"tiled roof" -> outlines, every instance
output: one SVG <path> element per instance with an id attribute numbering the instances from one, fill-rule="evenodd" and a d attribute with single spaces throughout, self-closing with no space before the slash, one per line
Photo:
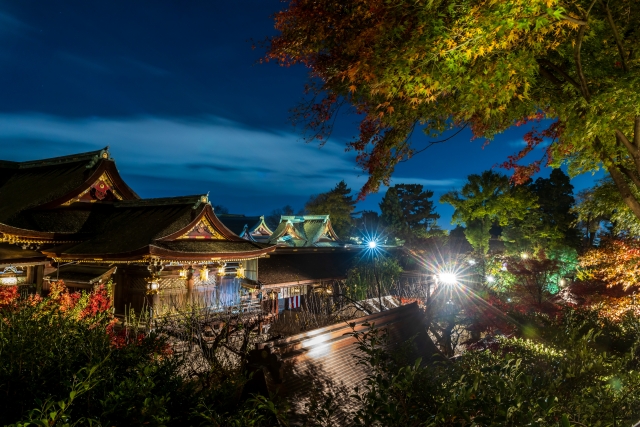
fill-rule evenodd
<path id="1" fill-rule="evenodd" d="M 35 263 L 44 262 L 47 258 L 39 252 L 31 250 L 23 249 L 18 246 L 7 243 L 0 243 L 0 265 L 16 263 Z"/>
<path id="2" fill-rule="evenodd" d="M 329 215 L 309 215 L 305 216 L 282 216 L 280 223 L 269 239 L 270 243 L 290 246 L 295 247 L 316 246 L 317 244 L 340 246 L 338 237 L 333 230 L 330 222 Z M 286 240 L 280 240 L 288 234 L 292 237 Z M 321 242 L 324 235 L 326 240 Z M 292 236 L 292 231 L 295 236 Z"/>
<path id="3" fill-rule="evenodd" d="M 414 357 L 421 357 L 424 364 L 438 356 L 439 352 L 427 334 L 422 310 L 414 303 L 356 319 L 350 325 L 343 323 L 312 330 L 271 343 L 260 344 L 252 355 L 253 366 L 258 368 L 263 375 L 257 375 L 264 383 L 265 388 L 271 393 L 275 393 L 291 402 L 290 414 L 294 425 L 300 421 L 299 414 L 303 413 L 309 397 L 321 391 L 336 391 L 343 390 L 345 399 L 333 419 L 335 425 L 347 425 L 348 414 L 355 409 L 355 403 L 348 399 L 355 386 L 362 385 L 369 372 L 365 366 L 358 364 L 354 356 L 362 355 L 356 344 L 356 340 L 350 334 L 353 330 L 364 331 L 369 329 L 364 323 L 375 324 L 375 328 L 388 331 L 388 349 L 392 351 L 398 348 L 408 340 L 414 337 Z"/>
<path id="4" fill-rule="evenodd" d="M 310 252 L 306 250 L 299 253 L 273 254 L 268 258 L 259 259 L 258 280 L 265 285 L 300 282 L 312 280 L 335 279 L 346 278 L 347 272 L 362 255 L 362 250 L 337 250 L 333 252 Z"/>
<path id="5" fill-rule="evenodd" d="M 57 272 L 57 270 L 44 276 L 46 278 L 53 281 L 58 280 L 64 280 L 67 285 L 80 284 L 86 284 L 88 285 L 108 280 L 117 268 L 113 266 L 95 265 L 80 264 L 78 265 L 62 265 Z"/>
<path id="6" fill-rule="evenodd" d="M 54 209 L 40 210 L 30 210 L 22 212 L 10 220 L 8 225 L 19 228 L 43 232 L 62 233 L 85 233 L 95 231 L 98 226 L 107 216 L 113 212 L 113 204 L 85 203 L 81 205 L 67 206 Z"/>
<path id="7" fill-rule="evenodd" d="M 118 202 L 111 210 L 111 214 L 101 222 L 93 237 L 64 251 L 66 255 L 82 254 L 89 255 L 97 255 L 127 253 L 136 251 L 146 247 L 156 240 L 186 227 L 193 219 L 194 205 L 199 200 L 199 196 L 188 198 L 178 198 L 174 204 L 168 204 L 166 198 L 156 200 L 160 203 L 153 204 L 152 200 L 146 200 L 143 205 L 125 203 L 120 206 Z"/>
<path id="8" fill-rule="evenodd" d="M 46 254 L 66 259 L 95 258 L 114 260 L 137 259 L 146 255 L 156 255 L 164 257 L 191 255 L 207 259 L 218 256 L 225 257 L 235 256 L 239 258 L 258 256 L 269 251 L 272 246 L 247 241 L 238 237 L 228 230 L 217 219 L 204 195 L 116 202 L 102 209 L 107 211 L 100 221 L 95 222 L 95 230 L 86 240 L 78 244 L 61 246 L 45 250 Z M 181 238 L 185 231 L 191 229 L 206 218 L 218 229 L 215 239 Z"/>
<path id="9" fill-rule="evenodd" d="M 120 178 L 114 163 L 106 149 L 68 156 L 25 162 L 18 162 L 0 161 L 0 222 L 10 225 L 12 220 L 21 212 L 33 208 L 42 206 L 60 199 L 69 194 L 78 193 L 93 183 L 103 171 L 108 171 L 121 191 L 129 198 L 139 198 Z"/>
<path id="10" fill-rule="evenodd" d="M 153 245 L 177 252 L 192 253 L 216 253 L 220 252 L 233 253 L 239 253 L 264 249 L 273 246 L 271 245 L 254 242 L 246 241 L 227 241 L 181 240 L 183 241 L 163 242 L 157 242 Z"/>

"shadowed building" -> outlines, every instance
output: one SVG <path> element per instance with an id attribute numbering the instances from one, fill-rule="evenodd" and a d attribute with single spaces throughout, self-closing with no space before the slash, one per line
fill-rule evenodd
<path id="1" fill-rule="evenodd" d="M 316 291 L 333 292 L 339 288 L 338 284 L 346 279 L 348 270 L 361 258 L 362 254 L 361 249 L 341 248 L 321 248 L 317 249 L 305 248 L 305 249 L 285 251 L 279 249 L 270 255 L 259 260 L 259 272 L 258 277 L 264 297 L 268 300 L 267 310 L 275 313 L 287 309 L 296 308 L 304 305 L 309 294 Z"/>

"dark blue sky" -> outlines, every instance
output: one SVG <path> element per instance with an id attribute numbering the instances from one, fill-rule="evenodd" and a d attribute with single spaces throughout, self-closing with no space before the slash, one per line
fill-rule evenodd
<path id="1" fill-rule="evenodd" d="M 328 190 L 343 178 L 355 191 L 366 181 L 354 164 L 354 154 L 344 152 L 344 143 L 355 134 L 355 116 L 340 117 L 333 138 L 322 148 L 304 143 L 289 122 L 289 111 L 300 100 L 308 71 L 302 67 L 283 68 L 273 64 L 256 64 L 263 52 L 251 49 L 251 40 L 261 40 L 274 33 L 271 15 L 287 5 L 277 0 L 191 1 L 44 1 L 0 1 L 0 159 L 27 160 L 93 150 L 109 145 L 124 178 L 144 198 L 209 192 L 213 203 L 225 205 L 234 213 L 265 214 L 288 203 L 300 209 L 310 195 Z M 440 194 L 460 186 L 467 175 L 489 169 L 522 146 L 523 127 L 507 132 L 482 150 L 482 141 L 470 141 L 470 132 L 464 131 L 448 143 L 435 146 L 397 168 L 393 183 L 420 183 Z M 375 194 L 359 205 L 359 209 L 376 209 L 382 194 Z M 448 228 L 451 210 L 440 204 L 441 226 Z M 590 185 L 591 176 L 574 179 L 577 189 Z M 418 147 L 428 141 L 420 133 L 414 137 Z"/>

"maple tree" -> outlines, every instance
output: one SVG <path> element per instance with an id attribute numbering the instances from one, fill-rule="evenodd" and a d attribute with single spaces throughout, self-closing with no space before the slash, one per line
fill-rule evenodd
<path id="1" fill-rule="evenodd" d="M 602 222 L 608 223 L 609 227 L 609 233 L 616 236 L 635 235 L 640 235 L 640 221 L 626 205 L 620 195 L 616 190 L 615 184 L 609 176 L 598 181 L 595 186 L 580 193 L 580 201 L 574 209 L 577 216 L 577 223 L 584 231 L 590 246 L 595 242 L 595 239 L 598 234 L 603 235 L 608 233 L 600 227 Z"/>
<path id="2" fill-rule="evenodd" d="M 387 185 L 396 164 L 418 151 L 411 144 L 411 134 L 417 126 L 433 137 L 451 128 L 468 126 L 476 137 L 491 138 L 514 125 L 531 124 L 537 126 L 525 137 L 526 147 L 503 164 L 516 170 L 515 181 L 524 181 L 544 163 L 554 165 L 566 162 L 572 175 L 604 166 L 609 171 L 619 193 L 634 214 L 640 218 L 640 200 L 633 191 L 640 188 L 640 60 L 637 47 L 640 40 L 640 4 L 633 0 L 610 2 L 591 0 L 417 0 L 388 2 L 380 0 L 289 0 L 287 8 L 275 15 L 275 27 L 280 33 L 269 40 L 266 58 L 284 65 L 303 64 L 311 70 L 310 100 L 298 110 L 297 118 L 306 124 L 310 137 L 324 140 L 330 132 L 333 118 L 342 105 L 350 105 L 361 117 L 359 136 L 348 147 L 358 152 L 357 161 L 369 177 L 360 194 L 376 191 L 381 183 Z M 546 140 L 551 140 L 543 158 L 523 166 L 520 161 Z"/>
<path id="3" fill-rule="evenodd" d="M 626 289 L 640 284 L 640 241 L 636 238 L 629 238 L 625 239 L 603 239 L 599 247 L 590 249 L 580 258 L 581 274 L 582 278 L 589 279 L 597 279 L 605 283 L 610 286 L 621 286 Z"/>

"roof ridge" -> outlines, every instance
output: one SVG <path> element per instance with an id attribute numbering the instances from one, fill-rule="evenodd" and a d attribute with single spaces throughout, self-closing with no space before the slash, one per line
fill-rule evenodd
<path id="1" fill-rule="evenodd" d="M 92 167 L 99 159 L 114 160 L 110 157 L 109 148 L 108 146 L 102 149 L 89 152 L 73 154 L 69 155 L 43 159 L 26 161 L 21 162 L 1 161 L 4 163 L 9 163 L 10 165 L 19 169 L 57 165 L 86 161 L 91 161 L 88 167 Z"/>
<path id="2" fill-rule="evenodd" d="M 286 219 L 290 221 L 295 220 L 296 222 L 313 221 L 315 220 L 320 221 L 325 221 L 329 220 L 330 215 L 326 214 L 324 215 L 282 215 L 281 217 L 281 221 Z"/>
<path id="3" fill-rule="evenodd" d="M 202 203 L 209 203 L 208 198 L 206 194 L 202 194 L 198 195 L 193 195 L 157 198 L 151 198 L 135 200 L 125 200 L 114 202 L 114 206 L 122 208 L 137 207 L 159 206 L 176 205 L 192 205 L 195 209 Z"/>

